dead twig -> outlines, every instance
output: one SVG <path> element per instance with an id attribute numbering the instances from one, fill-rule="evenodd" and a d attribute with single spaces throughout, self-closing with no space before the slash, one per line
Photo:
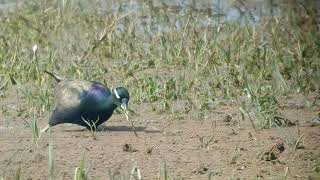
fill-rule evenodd
<path id="1" fill-rule="evenodd" d="M 250 139 L 257 140 L 252 134 L 251 132 L 248 132 L 248 134 L 250 138 Z"/>
<path id="2" fill-rule="evenodd" d="M 133 123 L 129 118 L 128 113 L 128 111 L 125 111 L 125 115 L 128 122 L 129 121 L 130 122 L 134 133 L 136 137 L 138 137 L 135 127 Z"/>
<path id="3" fill-rule="evenodd" d="M 286 179 L 289 168 L 290 167 L 286 167 L 283 179 Z"/>
<path id="4" fill-rule="evenodd" d="M 297 147 L 298 146 L 300 141 L 304 135 L 303 133 L 297 140 L 294 147 L 294 151 L 296 151 Z"/>

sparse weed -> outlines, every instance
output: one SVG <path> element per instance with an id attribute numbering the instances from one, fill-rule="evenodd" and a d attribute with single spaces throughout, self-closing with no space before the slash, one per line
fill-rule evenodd
<path id="1" fill-rule="evenodd" d="M 163 163 L 162 167 L 160 163 L 160 169 L 159 173 L 158 180 L 168 180 L 169 177 L 166 163 Z"/>
<path id="2" fill-rule="evenodd" d="M 21 171 L 21 167 L 19 167 L 16 171 L 15 178 L 14 179 L 16 180 L 20 180 L 22 176 L 20 175 L 22 174 Z"/>
<path id="3" fill-rule="evenodd" d="M 99 120 L 99 117 L 98 119 L 94 121 L 90 120 L 87 120 L 82 117 L 82 120 L 87 124 L 90 129 L 90 133 L 93 139 L 95 140 L 97 139 L 96 136 L 97 131 L 97 127 L 96 125 Z"/>
<path id="4" fill-rule="evenodd" d="M 40 135 L 40 127 L 39 129 L 37 119 L 35 114 L 33 114 L 33 119 L 31 123 L 31 127 L 30 125 L 32 132 L 32 138 L 37 147 L 38 147 L 38 141 L 40 137 L 41 133 Z"/>
<path id="5" fill-rule="evenodd" d="M 282 20 L 281 24 L 275 19 L 267 19 L 256 25 L 246 25 L 236 22 L 226 22 L 216 29 L 211 27 L 201 29 L 198 25 L 200 16 L 189 10 L 187 14 L 179 17 L 166 9 L 159 11 L 151 12 L 154 18 L 151 24 L 141 24 L 145 32 L 143 36 L 137 29 L 137 25 L 132 23 L 136 21 L 136 16 L 129 16 L 123 9 L 119 8 L 120 17 L 104 16 L 88 9 L 80 12 L 77 4 L 70 2 L 48 9 L 44 15 L 40 14 L 41 9 L 52 6 L 52 3 L 40 3 L 35 2 L 22 4 L 21 11 L 9 14 L 1 30 L 1 45 L 3 52 L 0 57 L 1 64 L 0 77 L 10 76 L 23 84 L 19 89 L 24 103 L 36 110 L 40 115 L 52 107 L 51 85 L 45 82 L 51 81 L 39 73 L 44 69 L 52 69 L 69 78 L 78 78 L 106 82 L 110 85 L 122 82 L 131 90 L 133 103 L 160 103 L 160 106 L 152 106 L 160 111 L 171 112 L 171 101 L 182 100 L 187 96 L 192 97 L 199 111 L 204 111 L 213 107 L 219 98 L 232 99 L 244 95 L 240 92 L 246 91 L 248 83 L 257 91 L 254 95 L 255 100 L 248 102 L 255 107 L 259 124 L 264 128 L 277 124 L 269 114 L 276 114 L 276 98 L 291 89 L 306 93 L 319 89 L 319 65 L 316 60 L 317 49 L 316 40 L 320 35 L 311 28 L 302 32 L 297 23 L 298 17 L 292 15 L 294 10 L 282 7 L 284 13 L 278 18 Z M 172 28 L 173 21 L 169 19 L 169 15 L 181 24 L 181 28 Z M 165 27 L 171 27 L 170 31 L 156 31 L 155 24 Z M 151 10 L 155 8 L 153 3 L 148 3 L 144 5 Z M 267 89 L 279 89 L 277 93 L 269 93 Z M 55 14 L 60 14 L 62 18 L 58 18 Z M 36 48 L 31 48 L 33 44 L 37 44 Z M 9 64 L 5 59 L 12 59 Z M 35 22 L 48 22 L 43 24 Z M 33 13 L 32 19 L 29 12 Z"/>
<path id="6" fill-rule="evenodd" d="M 201 148 L 208 148 L 208 147 L 214 140 L 214 136 L 213 135 L 209 137 L 205 137 L 203 136 L 199 137 L 200 145 Z"/>
<path id="7" fill-rule="evenodd" d="M 85 168 L 85 164 L 84 155 L 81 161 L 80 166 L 75 169 L 74 180 L 87 180 L 88 178 L 88 172 Z"/>
<path id="8" fill-rule="evenodd" d="M 54 161 L 53 146 L 53 141 L 51 135 L 51 128 L 49 128 L 48 133 L 49 134 L 48 138 L 49 142 L 48 149 L 48 159 L 49 175 L 49 179 L 51 180 L 55 179 L 54 176 Z"/>

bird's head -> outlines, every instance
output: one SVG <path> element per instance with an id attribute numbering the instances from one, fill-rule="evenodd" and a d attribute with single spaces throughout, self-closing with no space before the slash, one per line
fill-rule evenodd
<path id="1" fill-rule="evenodd" d="M 127 89 L 123 87 L 118 87 L 114 89 L 113 89 L 112 93 L 116 100 L 118 101 L 116 103 L 118 107 L 119 105 L 123 110 L 127 111 L 128 107 L 128 103 L 130 98 L 129 95 L 129 93 Z"/>

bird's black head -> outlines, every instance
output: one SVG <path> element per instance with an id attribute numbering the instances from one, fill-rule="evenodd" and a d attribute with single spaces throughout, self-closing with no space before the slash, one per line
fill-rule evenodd
<path id="1" fill-rule="evenodd" d="M 117 100 L 118 100 L 117 104 L 119 107 L 120 105 L 123 110 L 127 110 L 128 106 L 129 99 L 130 99 L 128 90 L 126 88 L 122 87 L 118 87 L 112 90 L 114 91 L 112 93 Z"/>

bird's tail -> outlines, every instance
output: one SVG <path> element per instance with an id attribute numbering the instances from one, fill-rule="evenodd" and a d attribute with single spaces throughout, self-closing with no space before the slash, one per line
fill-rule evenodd
<path id="1" fill-rule="evenodd" d="M 58 82 L 61 82 L 62 80 L 63 79 L 58 76 L 54 74 L 53 73 L 46 70 L 43 71 L 52 77 Z"/>

